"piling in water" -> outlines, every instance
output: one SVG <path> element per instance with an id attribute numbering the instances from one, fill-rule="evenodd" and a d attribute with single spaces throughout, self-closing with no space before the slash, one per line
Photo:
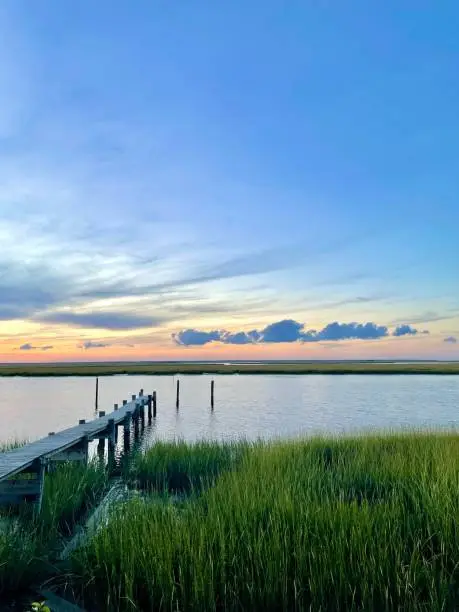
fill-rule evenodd
<path id="1" fill-rule="evenodd" d="M 98 442 L 97 452 L 99 459 L 103 460 L 105 455 L 105 438 L 101 437 Z"/>
<path id="2" fill-rule="evenodd" d="M 211 407 L 213 410 L 214 406 L 214 380 L 212 380 L 211 383 Z"/>
<path id="3" fill-rule="evenodd" d="M 153 396 L 152 400 L 153 406 L 153 418 L 156 418 L 157 410 L 157 402 L 156 391 L 153 391 Z"/>
<path id="4" fill-rule="evenodd" d="M 148 396 L 147 406 L 148 414 L 148 422 L 151 423 L 152 417 L 152 396 L 150 393 Z"/>
<path id="5" fill-rule="evenodd" d="M 177 410 L 179 408 L 180 390 L 180 382 L 181 381 L 177 380 L 176 387 L 176 406 Z"/>

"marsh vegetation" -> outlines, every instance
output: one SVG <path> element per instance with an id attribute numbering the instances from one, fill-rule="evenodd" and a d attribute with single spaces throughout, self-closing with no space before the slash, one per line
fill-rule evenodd
<path id="1" fill-rule="evenodd" d="M 143 454 L 136 454 L 122 475 L 127 483 L 140 492 L 135 498 L 112 506 L 108 519 L 72 555 L 63 567 L 54 561 L 56 548 L 83 516 L 88 506 L 97 503 L 104 486 L 104 473 L 92 465 L 84 469 L 67 466 L 48 476 L 42 514 L 25 528 L 20 518 L 0 535 L 0 585 L 1 593 L 52 577 L 56 584 L 66 584 L 68 592 L 99 611 L 168 610 L 397 610 L 454 610 L 459 604 L 459 435 L 416 432 L 288 441 L 220 444 L 208 441 L 192 445 L 183 442 L 157 443 Z"/>

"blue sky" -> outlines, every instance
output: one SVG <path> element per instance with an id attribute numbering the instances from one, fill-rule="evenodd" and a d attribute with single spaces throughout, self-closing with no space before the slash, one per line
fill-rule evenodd
<path id="1" fill-rule="evenodd" d="M 457 3 L 389 2 L 174 2 L 80 2 L 5 0 L 0 4 L 0 273 L 0 352 L 5 359 L 192 357 L 228 354 L 307 357 L 415 356 L 457 358 L 459 333 L 458 233 L 459 153 L 459 7 Z M 366 324 L 387 328 L 386 334 L 368 338 Z M 408 325 L 419 332 L 393 335 L 399 325 Z M 329 328 L 335 323 L 352 327 Z"/>

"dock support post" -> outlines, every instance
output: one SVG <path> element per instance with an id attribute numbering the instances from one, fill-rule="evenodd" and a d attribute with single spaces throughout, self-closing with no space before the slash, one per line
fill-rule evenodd
<path id="1" fill-rule="evenodd" d="M 98 404 L 99 386 L 99 380 L 97 376 L 96 380 L 96 384 L 95 399 L 95 410 L 97 413 L 98 408 Z"/>
<path id="2" fill-rule="evenodd" d="M 108 440 L 108 470 L 110 474 L 115 466 L 115 444 L 117 436 L 117 428 L 115 424 L 115 420 L 111 418 L 108 421 L 108 435 L 109 433 Z"/>
<path id="3" fill-rule="evenodd" d="M 138 410 L 137 410 L 134 417 L 134 438 L 135 442 L 137 442 L 139 437 L 139 421 L 140 419 Z"/>
<path id="4" fill-rule="evenodd" d="M 214 407 L 214 380 L 212 380 L 211 383 L 211 408 L 213 411 Z"/>
<path id="5" fill-rule="evenodd" d="M 123 439 L 123 445 L 124 453 L 125 455 L 129 453 L 130 449 L 130 430 L 126 428 L 124 428 Z"/>
<path id="6" fill-rule="evenodd" d="M 114 443 L 115 438 L 115 434 L 116 430 L 115 421 L 112 417 L 108 420 L 108 424 L 107 427 L 109 439 L 113 441 Z"/>
<path id="7" fill-rule="evenodd" d="M 105 438 L 101 437 L 103 438 L 99 438 L 97 450 L 97 453 L 100 460 L 103 461 L 105 456 Z"/>
<path id="8" fill-rule="evenodd" d="M 147 406 L 148 422 L 149 423 L 151 423 L 152 419 L 152 396 L 150 393 L 148 396 Z"/>
<path id="9" fill-rule="evenodd" d="M 143 400 L 139 407 L 139 416 L 140 418 L 142 431 L 144 430 L 145 426 L 145 406 Z"/>
<path id="10" fill-rule="evenodd" d="M 41 510 L 44 486 L 45 468 L 45 462 L 41 457 L 34 462 L 34 469 L 36 470 L 39 489 L 38 495 L 34 501 L 36 511 L 38 514 Z"/>
<path id="11" fill-rule="evenodd" d="M 180 393 L 180 380 L 177 380 L 176 385 L 176 409 L 179 409 Z"/>
<path id="12" fill-rule="evenodd" d="M 153 406 L 153 418 L 156 418 L 157 410 L 157 400 L 156 391 L 153 391 L 153 396 L 152 400 Z"/>
<path id="13" fill-rule="evenodd" d="M 109 437 L 108 442 L 108 458 L 107 465 L 109 474 L 111 474 L 113 471 L 115 467 L 115 443 Z"/>
<path id="14" fill-rule="evenodd" d="M 127 410 L 126 415 L 124 421 L 124 437 L 123 441 L 124 449 L 124 453 L 127 454 L 129 452 L 130 448 L 130 436 L 131 416 L 131 412 Z"/>

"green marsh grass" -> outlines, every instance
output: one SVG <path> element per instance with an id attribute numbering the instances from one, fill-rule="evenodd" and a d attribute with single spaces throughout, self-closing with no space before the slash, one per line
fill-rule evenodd
<path id="1" fill-rule="evenodd" d="M 45 479 L 41 513 L 35 516 L 25 507 L 15 514 L 5 512 L 0 517 L 0 602 L 7 593 L 15 592 L 20 593 L 50 577 L 56 573 L 55 562 L 60 543 L 71 534 L 75 526 L 100 499 L 105 488 L 107 479 L 106 472 L 94 461 L 85 467 L 75 463 L 65 463 L 56 468 L 53 472 L 46 475 Z"/>
<path id="2" fill-rule="evenodd" d="M 0 442 L 0 453 L 7 452 L 14 449 L 19 448 L 25 445 L 27 442 L 26 440 L 12 439 L 11 440 L 7 440 L 2 442 Z"/>
<path id="3" fill-rule="evenodd" d="M 107 474 L 105 470 L 96 460 L 86 465 L 82 465 L 76 462 L 68 462 L 59 467 L 45 479 L 43 498 L 41 512 L 37 519 L 39 525 L 49 535 L 68 537 L 72 532 L 74 527 L 89 510 L 96 505 L 107 485 Z"/>
<path id="4" fill-rule="evenodd" d="M 235 467 L 245 454 L 249 444 L 242 442 L 222 445 L 216 442 L 198 442 L 192 445 L 179 441 L 173 443 L 160 441 L 155 443 L 154 447 L 148 452 L 136 455 L 130 465 L 130 478 L 134 480 L 139 488 L 154 491 L 174 493 L 184 493 L 197 492 L 214 484 L 218 476 L 225 471 Z"/>
<path id="5" fill-rule="evenodd" d="M 79 577 L 86 602 L 97 603 L 101 610 L 194 610 L 198 611 L 353 610 L 454 610 L 459 607 L 459 436 L 455 434 L 411 434 L 395 435 L 369 435 L 352 438 L 248 444 L 239 452 L 201 448 L 198 453 L 224 457 L 214 485 L 180 506 L 149 499 L 131 501 L 115 510 L 111 519 L 74 557 L 74 570 Z M 156 473 L 168 473 L 167 444 L 150 450 L 140 464 L 144 479 L 157 483 Z M 170 458 L 194 457 L 184 467 L 200 475 L 208 461 L 199 462 L 191 447 L 170 445 Z"/>
<path id="6" fill-rule="evenodd" d="M 132 362 L 66 363 L 10 364 L 0 364 L 0 376 L 81 376 L 138 375 L 215 374 L 357 374 L 459 374 L 459 361 L 443 362 L 415 362 L 411 363 L 369 362 L 319 362 L 315 361 L 305 362 L 288 362 L 249 363 L 232 363 L 228 364 L 216 363 L 168 362 Z"/>

